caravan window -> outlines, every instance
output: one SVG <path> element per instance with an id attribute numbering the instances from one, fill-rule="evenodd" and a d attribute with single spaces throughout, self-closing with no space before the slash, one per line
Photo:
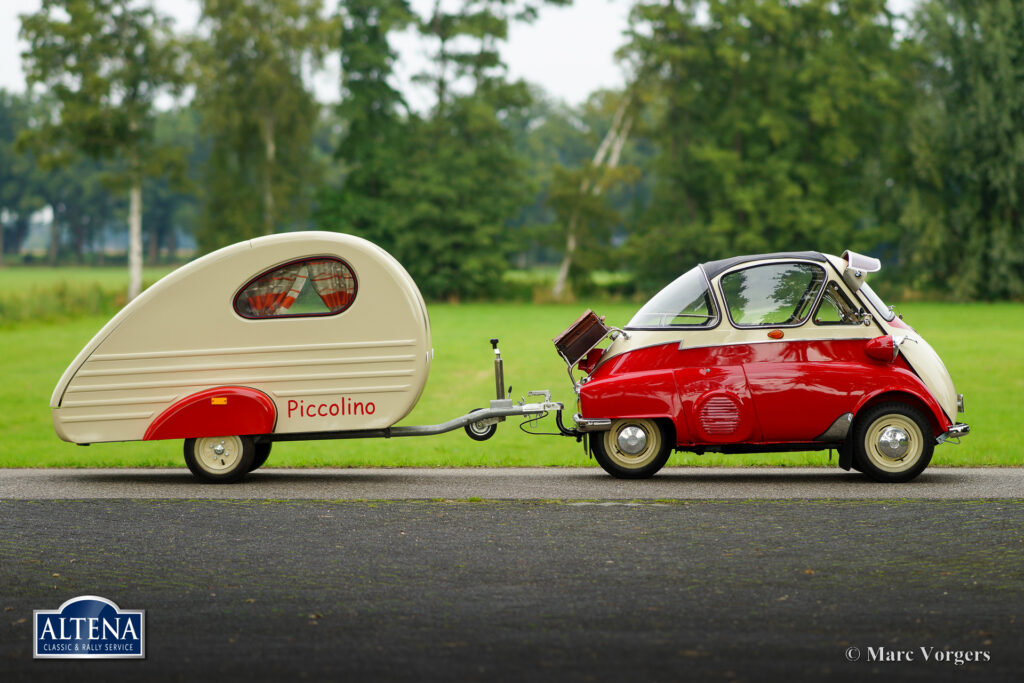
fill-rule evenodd
<path id="1" fill-rule="evenodd" d="M 351 306 L 356 296 L 357 285 L 355 276 L 350 266 L 342 260 L 331 257 L 314 257 L 281 265 L 254 278 L 239 291 L 234 300 L 235 311 L 243 317 L 253 319 L 306 316 L 326 316 L 341 313 Z"/>

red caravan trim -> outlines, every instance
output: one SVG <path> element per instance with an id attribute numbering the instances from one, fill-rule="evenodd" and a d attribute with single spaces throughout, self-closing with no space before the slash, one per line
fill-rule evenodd
<path id="1" fill-rule="evenodd" d="M 272 400 L 263 392 L 246 387 L 231 386 L 209 389 L 191 395 L 174 403 L 152 422 L 144 435 L 143 440 L 176 439 L 221 436 L 267 434 L 273 432 L 276 422 L 276 407 Z"/>

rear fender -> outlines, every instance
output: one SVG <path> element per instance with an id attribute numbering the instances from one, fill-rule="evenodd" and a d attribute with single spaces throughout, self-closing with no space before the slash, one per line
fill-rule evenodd
<path id="1" fill-rule="evenodd" d="M 276 407 L 272 400 L 263 392 L 247 387 L 228 386 L 205 390 L 181 399 L 170 406 L 151 423 L 144 436 L 144 440 L 177 439 L 221 436 L 268 434 L 273 432 L 276 422 Z"/>
<path id="2" fill-rule="evenodd" d="M 679 408 L 678 390 L 672 371 L 667 370 L 606 376 L 589 381 L 582 385 L 580 392 L 581 413 L 584 417 L 617 419 L 623 418 L 666 419 L 672 423 L 676 442 L 689 433 Z"/>

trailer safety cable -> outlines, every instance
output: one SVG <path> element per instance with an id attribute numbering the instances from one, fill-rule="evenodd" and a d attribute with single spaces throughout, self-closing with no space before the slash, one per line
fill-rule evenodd
<path id="1" fill-rule="evenodd" d="M 530 419 L 524 419 L 522 423 L 520 423 L 519 427 L 524 433 L 532 435 L 550 435 L 561 436 L 561 433 L 532 431 L 527 429 L 527 425 L 538 421 L 546 417 L 550 413 L 546 411 Z"/>

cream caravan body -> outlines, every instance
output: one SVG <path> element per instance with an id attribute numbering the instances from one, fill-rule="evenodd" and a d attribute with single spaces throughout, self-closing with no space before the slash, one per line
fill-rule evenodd
<path id="1" fill-rule="evenodd" d="M 389 428 L 408 414 L 420 396 L 427 379 L 432 352 L 429 323 L 421 293 L 404 268 L 384 250 L 363 239 L 333 232 L 304 232 L 262 237 L 221 249 L 184 266 L 156 283 L 116 315 L 73 360 L 54 390 L 50 405 L 57 434 L 66 441 L 86 443 L 211 435 L 154 431 L 154 426 L 191 397 L 211 395 L 202 405 L 226 405 L 232 387 L 241 395 L 265 396 L 271 434 L 280 434 Z M 276 296 L 274 308 L 286 314 L 251 315 L 244 294 L 251 300 Z M 287 276 L 288 294 L 254 294 L 265 281 L 280 281 L 279 272 Z M 324 309 L 308 313 L 287 308 L 295 297 Z M 336 291 L 344 275 L 344 298 Z M 226 424 L 224 434 L 255 433 L 234 431 Z M 265 312 L 271 310 L 265 303 L 253 304 Z"/>

